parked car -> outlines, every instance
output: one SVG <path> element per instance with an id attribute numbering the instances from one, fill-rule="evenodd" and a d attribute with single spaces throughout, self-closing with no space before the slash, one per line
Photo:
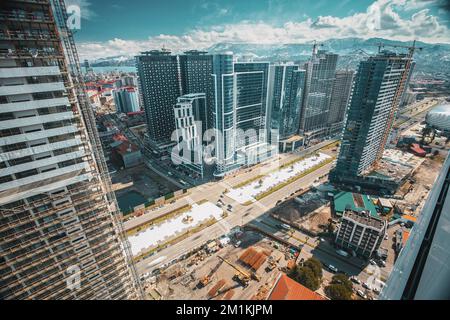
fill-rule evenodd
<path id="1" fill-rule="evenodd" d="M 361 284 L 361 282 L 356 276 L 352 276 L 351 278 L 350 276 L 350 280 L 355 283 L 357 284 Z"/>
<path id="2" fill-rule="evenodd" d="M 242 241 L 238 240 L 239 241 L 235 242 L 234 247 L 237 248 L 241 245 Z"/>
<path id="3" fill-rule="evenodd" d="M 364 299 L 367 299 L 367 295 L 361 290 L 357 290 L 357 295 Z"/>
<path id="4" fill-rule="evenodd" d="M 386 262 L 383 260 L 378 260 L 377 262 L 379 267 L 385 267 L 386 266 Z"/>
<path id="5" fill-rule="evenodd" d="M 283 229 L 288 230 L 292 229 L 290 228 L 292 227 L 286 224 L 281 224 L 279 226 Z"/>
<path id="6" fill-rule="evenodd" d="M 372 265 L 376 265 L 376 264 L 375 260 L 371 259 L 370 261 L 369 259 L 369 263 Z"/>
<path id="7" fill-rule="evenodd" d="M 365 282 L 362 283 L 363 288 L 370 290 L 372 290 L 372 287 L 370 286 L 371 285 Z"/>
<path id="8" fill-rule="evenodd" d="M 330 264 L 329 266 L 328 264 L 328 268 L 331 272 L 336 273 L 338 272 L 338 269 L 334 266 Z"/>

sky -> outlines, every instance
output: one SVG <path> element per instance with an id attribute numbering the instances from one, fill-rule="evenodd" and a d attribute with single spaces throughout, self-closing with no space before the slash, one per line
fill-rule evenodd
<path id="1" fill-rule="evenodd" d="M 80 29 L 75 32 L 80 58 L 93 60 L 102 57 L 121 56 L 132 56 L 142 51 L 164 47 L 176 52 L 184 51 L 188 49 L 205 49 L 219 42 L 276 44 L 297 43 L 334 38 L 357 37 L 364 38 L 379 37 L 396 40 L 409 41 L 414 39 L 431 43 L 450 43 L 450 19 L 449 15 L 450 1 L 446 0 L 125 0 L 66 0 L 67 5 L 76 5 L 80 8 L 81 18 Z"/>

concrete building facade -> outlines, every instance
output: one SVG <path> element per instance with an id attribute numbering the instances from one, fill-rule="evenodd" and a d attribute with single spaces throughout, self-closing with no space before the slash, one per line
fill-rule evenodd
<path id="1" fill-rule="evenodd" d="M 409 65 L 411 60 L 408 56 L 385 51 L 379 54 L 361 62 L 355 77 L 355 82 L 347 113 L 347 117 L 336 166 L 330 174 L 330 180 L 335 183 L 346 183 L 353 184 L 369 172 L 375 163 L 382 157 L 389 133 L 393 123 L 396 111 L 399 105 L 399 101 L 403 91 Z"/>
<path id="2" fill-rule="evenodd" d="M 335 76 L 331 98 L 329 111 L 328 116 L 328 123 L 330 135 L 335 135 L 341 133 L 344 126 L 344 121 L 348 104 L 350 97 L 353 81 L 354 71 L 350 70 L 338 70 Z"/>
<path id="3" fill-rule="evenodd" d="M 309 140 L 327 135 L 328 130 L 327 121 L 333 87 L 335 76 L 338 55 L 321 50 L 315 52 L 315 49 L 311 58 L 305 65 L 306 73 L 306 94 L 304 98 L 300 122 L 300 132 L 305 135 L 306 139 Z"/>
<path id="4" fill-rule="evenodd" d="M 139 287 L 126 240 L 122 230 L 118 208 L 111 186 L 93 115 L 81 82 L 81 70 L 71 32 L 66 26 L 67 16 L 63 0 L 11 1 L 3 2 L 0 18 L 0 224 L 0 299 L 128 299 L 137 297 Z"/>
<path id="5" fill-rule="evenodd" d="M 351 210 L 346 210 L 342 216 L 338 230 L 336 234 L 335 243 L 338 247 L 351 250 L 357 255 L 366 258 L 370 258 L 379 248 L 386 232 L 387 226 L 386 221 L 371 216 L 370 213 L 363 211 L 360 212 Z"/>

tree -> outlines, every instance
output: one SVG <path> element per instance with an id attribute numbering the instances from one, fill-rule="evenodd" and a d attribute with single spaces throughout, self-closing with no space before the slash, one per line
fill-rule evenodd
<path id="1" fill-rule="evenodd" d="M 313 257 L 305 261 L 303 265 L 305 267 L 310 268 L 314 275 L 319 281 L 322 277 L 322 263 L 317 259 Z"/>
<path id="2" fill-rule="evenodd" d="M 327 227 L 327 231 L 329 234 L 333 234 L 335 230 L 335 227 L 333 223 L 331 222 L 333 221 L 329 222 L 328 226 Z"/>
<path id="3" fill-rule="evenodd" d="M 319 280 L 311 269 L 303 266 L 298 269 L 296 278 L 294 279 L 298 282 L 311 290 L 315 291 L 319 288 L 320 284 Z"/>
<path id="4" fill-rule="evenodd" d="M 344 285 L 340 284 L 329 284 L 325 289 L 326 294 L 333 300 L 351 300 L 352 292 L 347 289 Z"/>
<path id="5" fill-rule="evenodd" d="M 353 284 L 346 275 L 342 274 L 343 273 L 339 273 L 335 275 L 334 275 L 332 279 L 332 284 L 341 284 L 345 286 L 349 291 L 352 291 L 353 289 Z"/>
<path id="6" fill-rule="evenodd" d="M 353 289 L 353 284 L 346 275 L 340 273 L 333 276 L 331 283 L 325 289 L 326 294 L 333 300 L 350 300 L 352 295 Z"/>

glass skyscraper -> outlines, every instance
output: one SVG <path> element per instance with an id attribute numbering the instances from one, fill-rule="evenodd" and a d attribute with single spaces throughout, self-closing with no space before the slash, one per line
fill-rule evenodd
<path id="1" fill-rule="evenodd" d="M 267 144 L 267 102 L 269 62 L 234 62 L 234 58 L 232 53 L 214 55 L 213 60 L 214 101 L 213 112 L 214 126 L 222 136 L 217 142 L 216 155 L 216 167 L 215 176 L 220 177 L 246 164 L 262 161 L 269 156 L 273 150 Z"/>
<path id="2" fill-rule="evenodd" d="M 279 140 L 289 139 L 294 135 L 298 133 L 299 128 L 300 114 L 303 100 L 305 84 L 306 71 L 299 69 L 299 65 L 290 64 L 283 64 L 279 65 L 270 65 L 269 92 L 268 101 L 269 105 L 268 109 L 269 119 L 269 126 L 270 130 L 275 130 L 279 135 Z"/>
<path id="3" fill-rule="evenodd" d="M 116 112 L 123 113 L 136 112 L 140 110 L 138 99 L 138 94 L 134 88 L 119 88 L 121 89 L 116 89 L 112 91 L 115 105 L 116 107 Z"/>
<path id="4" fill-rule="evenodd" d="M 142 97 L 143 105 L 147 117 L 148 135 L 151 148 L 164 150 L 174 145 L 171 139 L 172 134 L 175 129 L 175 122 L 173 108 L 176 104 L 179 97 L 185 94 L 189 94 L 204 93 L 207 105 L 209 110 L 213 100 L 212 89 L 213 84 L 212 79 L 212 56 L 200 51 L 193 50 L 185 52 L 183 55 L 173 55 L 167 50 L 154 50 L 143 53 L 135 58 L 139 77 L 139 90 Z M 209 113 L 204 127 L 209 129 L 212 125 L 212 113 Z"/>

